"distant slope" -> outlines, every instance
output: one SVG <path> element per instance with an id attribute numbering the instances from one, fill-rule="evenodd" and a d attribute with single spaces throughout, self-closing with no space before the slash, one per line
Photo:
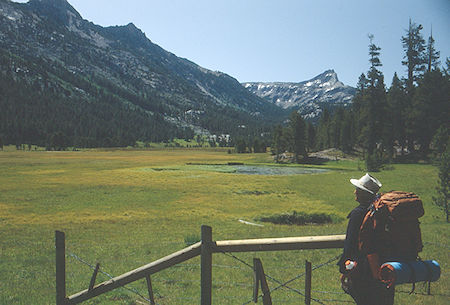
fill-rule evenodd
<path id="1" fill-rule="evenodd" d="M 88 138 L 94 141 L 101 139 L 106 134 L 112 135 L 111 145 L 118 144 L 122 134 L 127 134 L 128 142 L 135 140 L 160 140 L 178 136 L 191 137 L 193 132 L 242 134 L 260 132 L 269 128 L 270 124 L 284 116 L 283 110 L 246 90 L 237 80 L 223 73 L 207 70 L 188 60 L 180 58 L 154 44 L 132 23 L 125 26 L 101 27 L 83 19 L 77 11 L 65 0 L 31 0 L 25 4 L 14 3 L 7 0 L 0 0 L 0 74 L 3 84 L 9 84 L 0 98 L 1 106 L 10 111 L 0 113 L 0 120 L 7 123 L 0 125 L 0 135 L 10 143 L 24 140 L 43 142 L 54 133 L 62 131 L 72 142 L 80 138 Z M 36 104 L 27 97 L 21 97 L 21 103 L 13 103 L 21 94 L 11 88 L 22 88 L 26 91 L 34 91 L 40 104 Z M 34 110 L 37 114 L 28 121 L 10 117 L 16 115 L 19 104 L 24 114 Z M 38 129 L 33 139 L 23 134 L 22 130 Z M 138 116 L 140 123 L 133 127 L 129 117 Z M 105 113 L 114 113 L 113 124 L 109 124 Z M 49 113 L 48 102 L 61 112 Z M 84 127 L 88 122 L 96 132 L 86 131 Z M 55 124 L 46 124 L 51 119 Z"/>
<path id="2" fill-rule="evenodd" d="M 339 81 L 337 75 L 334 70 L 328 70 L 310 80 L 297 83 L 289 83 L 277 82 L 271 83 L 251 82 L 243 84 L 249 91 L 263 98 L 284 109 L 293 110 L 298 110 L 304 117 L 312 119 L 317 119 L 324 108 L 328 108 L 332 109 L 338 106 L 347 106 L 351 103 L 352 99 L 356 92 L 355 88 L 345 85 Z"/>

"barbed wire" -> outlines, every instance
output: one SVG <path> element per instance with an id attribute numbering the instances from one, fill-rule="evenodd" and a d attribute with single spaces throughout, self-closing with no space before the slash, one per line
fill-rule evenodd
<path id="1" fill-rule="evenodd" d="M 95 270 L 96 267 L 92 264 L 88 262 L 68 249 L 66 249 L 68 255 L 83 264 L 89 267 L 90 269 Z M 214 281 L 213 283 L 216 285 L 220 285 L 234 287 L 232 286 L 239 287 L 253 287 L 253 285 L 244 283 L 236 283 L 226 282 Z M 157 282 L 168 282 L 182 284 L 191 283 L 197 284 L 199 281 L 176 281 L 178 280 L 160 278 Z M 144 300 L 150 303 L 150 299 L 144 296 L 138 291 L 134 288 L 130 288 L 125 286 L 120 286 L 123 288 L 137 295 Z M 109 273 L 99 269 L 98 271 L 103 274 L 107 276 L 111 281 L 115 277 Z M 176 299 L 182 300 L 187 299 L 194 299 L 196 298 L 178 297 Z M 155 292 L 158 298 L 163 298 L 163 296 L 157 292 Z M 217 265 L 220 266 L 222 265 Z M 228 267 L 230 266 L 225 266 Z"/>
<path id="2" fill-rule="evenodd" d="M 94 270 L 97 268 L 96 267 L 89 263 L 70 251 L 71 250 L 65 249 L 67 250 L 67 254 L 82 263 L 90 267 L 90 268 Z M 151 304 L 151 300 L 142 295 L 142 294 L 135 289 L 124 286 L 121 286 L 121 288 L 125 289 L 135 294 Z M 110 280 L 114 281 L 114 277 L 110 274 L 106 272 L 101 269 L 97 270 L 103 274 L 107 276 Z M 156 292 L 159 298 L 163 298 L 160 294 Z"/>
<path id="3" fill-rule="evenodd" d="M 341 256 L 339 255 L 335 257 L 324 263 L 317 265 L 313 267 L 312 267 L 311 271 L 313 271 L 329 264 L 335 261 L 336 260 Z M 306 272 L 304 272 L 289 280 L 284 283 L 285 284 L 287 285 L 288 284 L 306 275 Z M 272 290 L 274 291 L 278 289 L 282 287 L 280 286 L 275 288 Z"/>
<path id="4" fill-rule="evenodd" d="M 280 281 L 264 272 L 264 275 L 270 280 L 280 285 L 272 289 L 268 292 L 271 293 L 282 288 L 289 290 L 304 297 L 306 295 L 301 291 L 287 285 L 303 276 L 307 273 L 302 273 L 285 282 Z M 231 257 L 247 267 L 247 268 L 243 268 L 235 265 L 213 264 L 212 266 L 216 268 L 227 268 L 243 270 L 249 268 L 253 271 L 255 267 L 229 252 L 220 251 L 225 255 Z M 322 302 L 332 302 L 353 303 L 355 302 L 349 300 L 329 299 L 310 298 L 312 299 L 310 300 L 322 305 L 326 304 Z M 95 270 L 95 266 L 67 249 L 67 254 L 81 263 L 94 270 Z M 254 286 L 243 283 L 220 282 L 214 281 L 214 284 L 219 285 L 226 285 L 232 287 L 252 287 Z M 150 304 L 151 300 L 140 293 L 137 289 L 124 286 L 120 286 L 123 288 L 138 296 Z M 321 268 L 330 264 L 339 258 L 340 254 L 319 265 L 313 266 L 312 271 Z M 44 244 L 49 244 L 44 242 L 27 242 L 17 241 L 17 245 L 26 246 Z M 347 295 L 344 292 L 312 290 L 315 293 L 326 294 Z M 169 279 L 160 279 L 156 282 L 169 281 L 172 283 L 199 283 L 196 281 L 180 281 Z M 191 267 L 198 268 L 202 266 L 199 264 L 178 264 L 173 267 Z M 432 245 L 442 248 L 450 248 L 446 245 L 442 245 L 429 242 L 424 243 Z M 112 275 L 100 269 L 99 272 L 107 276 L 111 280 L 115 279 Z M 240 296 L 221 296 L 222 298 L 229 299 L 240 299 Z M 408 291 L 398 290 L 399 293 L 411 293 Z M 157 296 L 161 299 L 163 298 L 160 293 L 155 292 Z M 197 299 L 195 298 L 187 298 L 179 297 L 175 299 Z M 243 305 L 250 304 L 253 300 L 243 303 Z M 413 292 L 413 294 L 423 294 L 418 292 Z M 262 294 L 257 297 L 262 299 Z M 277 267 L 277 269 L 283 269 L 283 267 Z M 295 266 L 299 268 L 304 266 Z"/>
<path id="5" fill-rule="evenodd" d="M 280 285 L 274 288 L 269 291 L 270 294 L 275 291 L 281 288 L 285 288 L 294 292 L 302 296 L 306 295 L 299 290 L 288 286 L 288 284 L 304 276 L 307 273 L 302 273 L 295 277 L 285 282 L 282 282 L 276 279 L 265 272 L 264 271 L 264 276 L 265 276 L 272 281 Z M 222 251 L 220 252 L 236 260 L 253 270 L 253 266 L 236 256 L 228 252 Z M 320 268 L 330 264 L 340 258 L 341 255 L 338 255 L 325 262 L 315 266 L 312 269 L 312 271 Z M 321 300 L 311 297 L 311 300 L 316 302 L 322 305 L 325 305 Z M 244 305 L 251 303 L 253 300 L 251 300 L 242 304 Z M 332 300 L 335 301 L 341 301 L 348 302 L 343 300 Z M 262 295 L 259 295 L 258 298 L 262 298 Z"/>
<path id="6" fill-rule="evenodd" d="M 219 268 L 223 268 L 236 269 L 243 270 L 245 269 L 239 266 L 226 265 L 220 264 L 212 264 L 212 267 Z M 201 265 L 199 264 L 178 264 L 173 266 L 174 267 L 179 267 L 177 268 L 186 267 L 201 268 Z"/>
<path id="7" fill-rule="evenodd" d="M 228 252 L 222 251 L 221 253 L 230 257 L 231 257 L 236 260 L 248 267 L 253 271 L 254 269 L 254 267 L 238 257 Z M 264 271 L 264 275 L 271 280 L 276 282 L 281 285 L 279 286 L 275 289 L 270 290 L 269 293 L 271 293 L 276 290 L 282 287 L 286 287 L 285 288 L 294 290 L 295 289 L 288 286 L 285 283 L 284 285 L 279 281 L 275 279 L 269 275 L 265 272 Z M 249 301 L 242 304 L 245 305 L 250 303 L 254 300 L 252 299 Z M 263 296 L 261 295 L 257 297 L 260 298 Z"/>
<path id="8" fill-rule="evenodd" d="M 347 300 L 331 299 L 321 299 L 321 301 L 328 302 L 334 302 L 349 303 L 356 304 L 356 302 L 351 300 Z"/>
<path id="9" fill-rule="evenodd" d="M 212 264 L 212 267 L 219 268 L 225 268 L 234 269 L 245 270 L 247 269 L 239 266 L 233 265 L 216 264 Z M 282 266 L 278 266 L 277 264 L 276 268 L 279 270 L 282 269 L 290 269 L 288 270 L 304 268 L 304 265 L 298 265 Z M 176 268 L 188 267 L 197 268 L 201 268 L 201 265 L 199 264 L 179 264 L 172 266 Z"/>
<path id="10" fill-rule="evenodd" d="M 331 291 L 324 291 L 316 290 L 312 290 L 312 292 L 326 294 L 333 294 L 346 295 L 346 293 L 345 292 Z"/>
<path id="11" fill-rule="evenodd" d="M 270 290 L 269 294 L 281 288 L 285 288 L 302 296 L 306 295 L 298 289 L 288 286 L 288 284 L 304 276 L 306 273 L 302 273 L 291 279 L 285 282 L 280 281 L 266 273 L 263 274 L 270 280 L 278 284 L 278 286 Z M 353 301 L 336 299 L 320 299 L 311 297 L 311 300 L 319 304 L 324 305 L 328 302 L 354 303 Z M 68 249 L 67 250 L 67 254 L 81 263 L 94 270 L 97 267 L 83 259 Z M 137 289 L 124 286 L 121 287 L 138 296 L 142 299 L 149 303 L 152 303 L 150 299 L 142 295 Z M 238 261 L 253 271 L 253 266 L 238 257 L 237 256 L 227 252 L 221 252 L 224 254 Z M 220 285 L 247 287 L 253 287 L 253 285 L 242 283 L 219 282 L 215 281 L 214 284 Z M 330 264 L 339 258 L 340 254 L 321 264 L 312 267 L 312 271 L 321 268 Z M 345 295 L 345 292 L 329 291 L 313 290 L 314 293 L 327 294 L 334 294 Z M 169 281 L 173 283 L 197 283 L 197 281 L 180 281 L 169 279 L 159 279 L 159 281 Z M 212 266 L 219 267 L 243 269 L 243 268 L 237 266 L 223 265 L 216 264 Z M 99 272 L 107 276 L 112 281 L 114 277 L 110 274 L 100 269 Z M 222 296 L 222 298 L 229 299 L 239 299 L 242 297 L 236 296 Z M 184 266 L 193 267 L 198 267 L 198 264 L 183 264 Z M 177 299 L 188 299 L 190 300 L 195 298 L 178 297 Z M 252 303 L 253 299 L 242 304 L 245 305 Z M 398 290 L 399 293 L 411 293 L 407 291 Z M 156 293 L 159 298 L 163 298 L 157 291 Z M 422 294 L 418 292 L 413 292 L 413 294 Z M 260 294 L 258 298 L 263 297 Z"/>

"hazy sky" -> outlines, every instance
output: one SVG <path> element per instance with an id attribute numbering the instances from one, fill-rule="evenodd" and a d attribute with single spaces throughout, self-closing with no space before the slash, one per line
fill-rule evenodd
<path id="1" fill-rule="evenodd" d="M 69 0 L 70 4 L 86 19 L 102 26 L 134 24 L 144 32 L 151 41 L 178 56 L 186 58 L 208 69 L 222 71 L 236 78 L 241 82 L 252 81 L 281 81 L 298 82 L 310 79 L 328 69 L 334 69 L 345 84 L 355 86 L 360 75 L 368 71 L 368 34 L 374 34 L 374 43 L 381 48 L 381 58 L 386 86 L 390 86 L 395 71 L 401 77 L 406 76 L 405 67 L 401 63 L 404 53 L 400 40 L 405 34 L 410 18 L 416 23 L 423 25 L 422 35 L 427 40 L 432 28 L 436 49 L 441 52 L 441 64 L 445 64 L 445 58 L 450 56 L 450 0 L 444 0 L 269 0 L 81 0 Z"/>

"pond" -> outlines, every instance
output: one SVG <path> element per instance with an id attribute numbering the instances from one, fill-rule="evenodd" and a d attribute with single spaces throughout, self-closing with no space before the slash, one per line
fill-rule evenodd
<path id="1" fill-rule="evenodd" d="M 256 175 L 288 175 L 309 174 L 313 174 L 326 172 L 328 170 L 320 169 L 309 168 L 293 167 L 265 166 L 247 165 L 237 165 L 233 166 L 236 170 L 235 173 L 239 174 Z"/>
<path id="2" fill-rule="evenodd" d="M 296 167 L 274 166 L 266 165 L 246 165 L 242 164 L 236 165 L 214 165 L 205 165 L 197 166 L 198 170 L 200 166 L 202 170 L 209 171 L 228 173 L 242 174 L 251 175 L 290 175 L 309 174 L 313 174 L 326 172 L 329 170 L 321 169 L 310 168 Z"/>
<path id="3" fill-rule="evenodd" d="M 139 170 L 148 171 L 146 170 L 157 171 L 197 171 L 216 172 L 228 174 L 261 175 L 289 175 L 312 174 L 323 173 L 329 171 L 325 169 L 308 168 L 300 167 L 282 166 L 260 165 L 231 164 L 191 164 L 179 167 L 170 167 L 148 168 L 140 168 Z"/>

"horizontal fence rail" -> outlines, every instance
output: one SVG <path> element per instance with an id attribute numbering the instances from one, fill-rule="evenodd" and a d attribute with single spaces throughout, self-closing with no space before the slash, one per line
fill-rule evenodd
<path id="1" fill-rule="evenodd" d="M 277 238 L 254 239 L 240 240 L 218 241 L 214 242 L 212 248 L 212 252 L 246 252 L 269 251 L 295 250 L 310 249 L 320 249 L 339 248 L 343 248 L 345 239 L 345 235 L 331 235 L 329 236 L 319 236 L 299 237 Z"/>
<path id="2" fill-rule="evenodd" d="M 66 297 L 65 276 L 65 248 L 64 233 L 57 231 L 55 235 L 56 253 L 56 293 L 57 305 L 67 305 L 78 304 L 85 301 L 125 285 L 141 279 L 146 279 L 150 284 L 150 275 L 186 261 L 200 255 L 201 257 L 201 305 L 211 305 L 212 259 L 212 253 L 246 252 L 269 251 L 342 248 L 345 240 L 345 235 L 314 236 L 300 237 L 274 238 L 215 241 L 212 240 L 212 229 L 208 226 L 202 226 L 202 241 L 150 263 L 110 279 L 97 285 L 93 285 L 95 278 L 94 274 L 88 289 Z"/>

